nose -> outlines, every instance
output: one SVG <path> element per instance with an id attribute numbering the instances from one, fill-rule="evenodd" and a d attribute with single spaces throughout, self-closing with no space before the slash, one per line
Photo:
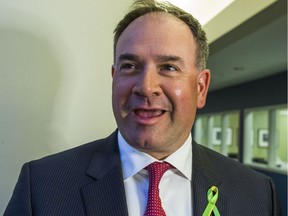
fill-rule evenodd
<path id="1" fill-rule="evenodd" d="M 149 98 L 153 96 L 159 96 L 161 93 L 161 88 L 160 84 L 161 82 L 161 78 L 156 69 L 150 68 L 146 67 L 148 68 L 144 68 L 142 72 L 137 76 L 135 84 L 132 90 L 132 92 L 140 96 L 144 97 Z"/>

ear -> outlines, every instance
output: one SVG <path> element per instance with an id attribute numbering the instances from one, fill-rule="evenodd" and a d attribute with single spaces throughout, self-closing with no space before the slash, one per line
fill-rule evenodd
<path id="1" fill-rule="evenodd" d="M 197 78 L 197 108 L 200 109 L 204 107 L 206 103 L 206 99 L 210 82 L 210 70 L 206 69 L 199 72 Z"/>
<path id="2" fill-rule="evenodd" d="M 115 70 L 114 63 L 111 67 L 111 74 L 113 78 L 114 76 Z"/>

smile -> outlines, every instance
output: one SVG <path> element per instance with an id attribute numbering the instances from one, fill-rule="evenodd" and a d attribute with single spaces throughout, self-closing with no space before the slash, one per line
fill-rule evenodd
<path id="1" fill-rule="evenodd" d="M 135 112 L 135 113 L 138 117 L 145 118 L 152 118 L 157 117 L 161 115 L 165 112 L 164 110 L 156 109 L 146 110 L 148 109 L 137 109 L 133 111 Z"/>

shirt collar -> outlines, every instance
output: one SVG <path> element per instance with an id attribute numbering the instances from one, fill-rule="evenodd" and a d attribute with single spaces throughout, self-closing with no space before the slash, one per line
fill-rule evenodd
<path id="1" fill-rule="evenodd" d="M 124 180 L 134 175 L 150 164 L 158 160 L 146 153 L 139 151 L 128 144 L 119 131 L 118 132 L 118 142 L 121 160 L 122 164 L 123 176 Z M 188 179 L 191 180 L 192 172 L 192 138 L 190 133 L 188 137 L 182 146 L 176 151 L 164 160 L 162 160 L 169 163 L 172 165 L 179 171 Z"/>

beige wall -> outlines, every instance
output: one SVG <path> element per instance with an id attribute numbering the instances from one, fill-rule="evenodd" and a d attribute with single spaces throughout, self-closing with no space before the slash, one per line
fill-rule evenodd
<path id="1" fill-rule="evenodd" d="M 62 0 L 57 1 L 15 0 L 1 0 L 0 5 L 0 216 L 2 214 L 14 187 L 21 167 L 23 163 L 59 151 L 105 136 L 116 128 L 111 107 L 111 77 L 113 28 L 132 1 L 127 0 L 123 1 L 112 0 L 100 1 L 84 0 L 80 1 Z"/>

